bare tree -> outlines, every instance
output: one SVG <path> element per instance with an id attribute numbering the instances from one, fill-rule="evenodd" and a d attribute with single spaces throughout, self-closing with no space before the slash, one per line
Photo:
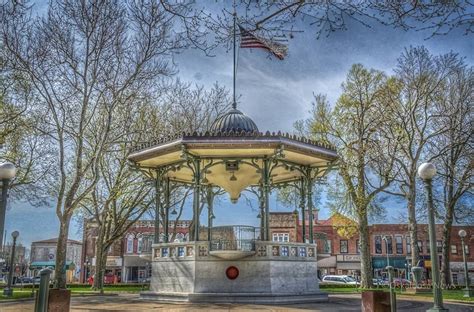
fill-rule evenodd
<path id="1" fill-rule="evenodd" d="M 441 117 L 439 127 L 446 129 L 441 135 L 437 136 L 435 140 L 429 144 L 429 152 L 434 158 L 440 177 L 434 186 L 438 189 L 440 211 L 443 222 L 442 247 L 442 263 L 441 268 L 442 282 L 445 287 L 451 285 L 450 262 L 451 231 L 453 222 L 457 223 L 472 224 L 474 217 L 474 213 L 469 202 L 473 200 L 472 188 L 473 184 L 474 163 L 472 157 L 474 150 L 474 118 L 472 106 L 474 99 L 474 69 L 461 63 L 446 80 L 436 106 L 437 112 Z"/>
<path id="2" fill-rule="evenodd" d="M 417 196 L 419 180 L 417 176 L 417 169 L 423 159 L 429 159 L 427 147 L 436 137 L 445 132 L 446 128 L 440 125 L 440 115 L 435 112 L 435 104 L 447 77 L 452 73 L 452 69 L 459 61 L 454 54 L 433 57 L 425 47 L 410 47 L 399 57 L 396 73 L 396 91 L 388 98 L 390 111 L 393 117 L 391 133 L 398 141 L 401 148 L 397 151 L 394 172 L 398 175 L 394 187 L 386 192 L 404 199 L 407 204 L 408 222 L 412 253 L 412 265 L 417 266 L 419 258 L 416 210 L 422 207 L 418 205 Z"/>
<path id="3" fill-rule="evenodd" d="M 386 76 L 380 71 L 366 69 L 362 65 L 358 64 L 352 67 L 343 86 L 343 92 L 334 109 L 330 108 L 324 97 L 317 97 L 317 113 L 314 117 L 312 131 L 316 137 L 331 142 L 337 146 L 339 157 L 338 168 L 349 198 L 349 214 L 354 216 L 357 223 L 360 241 L 361 263 L 361 287 L 370 288 L 372 284 L 372 272 L 368 224 L 370 210 L 377 195 L 389 186 L 393 179 L 392 172 L 394 161 L 392 156 L 397 147 L 397 143 L 391 139 L 386 125 L 390 123 L 390 115 L 385 112 L 387 93 L 393 92 Z"/>
<path id="4" fill-rule="evenodd" d="M 55 169 L 49 171 L 50 176 L 46 180 L 50 192 L 56 199 L 56 213 L 60 223 L 55 274 L 57 288 L 64 288 L 66 283 L 64 270 L 66 247 L 70 220 L 74 212 L 88 194 L 93 191 L 99 179 L 101 157 L 107 148 L 113 128 L 112 117 L 116 108 L 142 90 L 152 88 L 160 78 L 173 73 L 169 64 L 170 52 L 183 47 L 182 37 L 171 30 L 173 19 L 167 11 L 163 11 L 156 1 L 138 1 L 123 5 L 115 2 L 73 1 L 51 1 L 46 16 L 32 17 L 29 8 L 13 4 L 2 5 L 1 37 L 6 50 L 6 63 L 12 68 L 28 77 L 37 97 L 37 112 L 41 114 L 42 122 L 38 127 L 49 140 L 50 145 L 57 155 Z"/>

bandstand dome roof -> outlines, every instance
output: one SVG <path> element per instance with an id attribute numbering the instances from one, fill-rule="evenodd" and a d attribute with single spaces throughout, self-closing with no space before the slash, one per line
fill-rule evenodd
<path id="1" fill-rule="evenodd" d="M 259 186 L 262 182 L 262 171 L 265 159 L 272 161 L 270 183 L 275 184 L 299 181 L 309 169 L 313 178 L 324 176 L 337 159 L 337 153 L 333 146 L 286 133 L 259 132 L 255 123 L 248 117 L 234 107 L 227 113 L 216 119 L 208 131 L 204 132 L 183 133 L 145 143 L 134 148 L 128 158 L 135 166 L 151 177 L 156 177 L 158 168 L 164 176 L 172 181 L 188 184 L 194 183 L 194 172 L 188 157 L 199 159 L 202 185 L 212 185 L 221 187 L 228 192 L 232 201 L 237 201 L 242 191 L 249 186 Z"/>
<path id="2" fill-rule="evenodd" d="M 249 132 L 258 132 L 258 128 L 252 119 L 244 114 L 240 110 L 233 108 L 225 114 L 219 117 L 214 121 L 209 130 L 211 132 L 227 132 L 231 131 L 242 132 L 240 131 Z"/>

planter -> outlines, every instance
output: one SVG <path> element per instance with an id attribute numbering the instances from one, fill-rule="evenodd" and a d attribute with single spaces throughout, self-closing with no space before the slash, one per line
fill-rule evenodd
<path id="1" fill-rule="evenodd" d="M 412 270 L 413 275 L 413 277 L 415 284 L 415 288 L 418 288 L 419 283 L 420 285 L 422 274 L 423 268 L 419 267 L 412 267 L 411 272 Z"/>
<path id="2" fill-rule="evenodd" d="M 390 312 L 391 308 L 390 303 L 390 293 L 382 291 L 374 290 L 368 290 L 362 292 L 362 299 L 361 303 L 362 307 L 362 312 Z"/>
<path id="3" fill-rule="evenodd" d="M 69 312 L 70 308 L 70 305 L 71 291 L 66 289 L 50 289 L 49 291 L 48 302 L 48 312 Z"/>

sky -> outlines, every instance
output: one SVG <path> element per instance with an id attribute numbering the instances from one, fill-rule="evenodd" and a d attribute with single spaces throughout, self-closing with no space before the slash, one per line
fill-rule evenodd
<path id="1" fill-rule="evenodd" d="M 462 31 L 453 31 L 447 35 L 428 38 L 431 33 L 424 31 L 406 31 L 396 29 L 373 22 L 369 28 L 355 22 L 348 22 L 348 30 L 333 33 L 328 37 L 317 38 L 309 25 L 301 23 L 296 27 L 304 32 L 295 34 L 289 42 L 289 54 L 283 61 L 273 58 L 268 58 L 266 51 L 245 49 L 238 51 L 237 82 L 238 108 L 253 119 L 261 131 L 275 131 L 292 132 L 294 121 L 307 118 L 314 94 L 321 93 L 325 94 L 333 105 L 341 93 L 341 84 L 352 64 L 360 63 L 367 67 L 384 71 L 390 74 L 395 66 L 398 58 L 406 47 L 424 45 L 435 55 L 454 51 L 465 57 L 467 63 L 472 65 L 474 56 L 474 40 L 470 37 L 464 36 Z M 232 53 L 222 48 L 214 51 L 215 57 L 207 57 L 199 50 L 186 50 L 174 57 L 178 72 L 176 76 L 182 80 L 210 87 L 216 82 L 232 89 Z M 14 230 L 21 231 L 19 241 L 28 247 L 32 241 L 57 237 L 58 223 L 53 207 L 32 207 L 24 203 L 10 203 L 6 214 L 6 229 L 9 234 Z M 256 213 L 256 202 L 253 209 L 242 200 L 234 206 L 224 197 L 215 205 L 216 224 L 230 224 L 257 225 Z M 401 203 L 389 202 L 387 222 L 393 222 L 403 207 Z M 73 220 L 70 232 L 70 238 L 81 240 L 80 226 Z M 291 209 L 277 202 L 274 195 L 271 201 L 271 211 L 283 211 Z M 327 217 L 329 213 L 323 202 L 320 208 L 322 218 Z M 37 8 L 41 12 L 46 6 L 40 2 Z M 191 215 L 187 212 L 184 217 Z"/>

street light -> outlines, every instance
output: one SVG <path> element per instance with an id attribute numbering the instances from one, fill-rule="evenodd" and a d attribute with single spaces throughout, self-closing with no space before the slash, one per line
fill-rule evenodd
<path id="1" fill-rule="evenodd" d="M 386 245 L 386 254 L 387 262 L 387 266 L 390 266 L 389 259 L 388 244 L 388 239 L 386 235 L 385 235 L 381 238 L 385 241 Z"/>
<path id="2" fill-rule="evenodd" d="M 15 177 L 16 173 L 16 169 L 14 164 L 10 162 L 5 162 L 0 164 L 0 179 L 2 182 L 2 191 L 0 207 L 0 247 L 2 247 L 4 230 L 5 218 L 7 203 L 8 193 L 8 189 L 10 181 Z"/>
<path id="3" fill-rule="evenodd" d="M 16 240 L 19 235 L 19 231 L 13 231 L 11 235 L 12 235 L 13 241 L 11 252 L 10 264 L 8 280 L 7 287 L 3 290 L 3 295 L 11 297 L 13 294 L 12 284 L 13 280 L 14 261 L 16 242 Z"/>
<path id="4" fill-rule="evenodd" d="M 461 239 L 462 247 L 463 258 L 464 266 L 465 280 L 464 297 L 472 297 L 474 296 L 473 291 L 470 287 L 470 282 L 468 270 L 467 260 L 465 248 L 465 244 L 464 239 L 467 235 L 466 231 L 462 228 L 458 233 Z"/>
<path id="5" fill-rule="evenodd" d="M 423 181 L 425 185 L 427 199 L 428 211 L 429 234 L 430 248 L 430 253 L 432 272 L 432 278 L 434 302 L 434 306 L 426 311 L 449 311 L 443 307 L 443 303 L 442 292 L 439 281 L 438 257 L 437 253 L 436 238 L 434 211 L 432 192 L 432 180 L 436 173 L 436 167 L 431 163 L 422 163 L 418 169 L 418 175 Z"/>

